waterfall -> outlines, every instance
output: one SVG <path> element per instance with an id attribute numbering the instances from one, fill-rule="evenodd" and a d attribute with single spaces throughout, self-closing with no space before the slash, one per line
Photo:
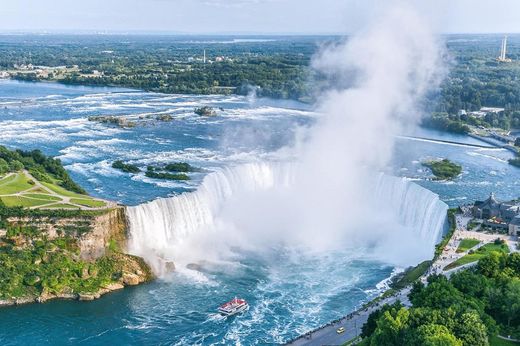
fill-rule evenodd
<path id="1" fill-rule="evenodd" d="M 447 228 L 447 214 L 448 206 L 444 202 L 440 200 L 438 195 L 423 187 L 404 178 L 399 178 L 390 176 L 383 174 L 379 174 L 375 188 L 375 194 L 378 199 L 382 201 L 393 210 L 397 211 L 399 220 L 402 225 L 413 228 L 415 232 L 419 233 L 420 237 L 429 244 L 434 245 L 440 242 L 444 232 Z"/>
<path id="2" fill-rule="evenodd" d="M 225 201 L 237 193 L 260 191 L 279 186 L 287 186 L 292 181 L 290 165 L 284 164 L 275 164 L 253 163 L 224 169 L 207 175 L 196 191 L 169 198 L 160 198 L 153 201 L 136 206 L 127 208 L 130 233 L 129 251 L 144 258 L 156 272 L 162 272 L 164 261 L 171 259 L 172 254 L 168 253 L 177 246 L 181 245 L 188 236 L 197 232 L 211 231 L 216 222 L 216 218 Z"/>
<path id="3" fill-rule="evenodd" d="M 157 274 L 163 273 L 165 261 L 178 260 L 176 253 L 188 238 L 194 235 L 208 235 L 217 231 L 221 214 L 229 200 L 241 196 L 250 200 L 253 193 L 259 194 L 266 191 L 290 187 L 296 170 L 294 164 L 270 163 L 251 163 L 223 169 L 207 175 L 197 190 L 168 198 L 162 198 L 127 209 L 130 233 L 129 249 L 134 254 L 144 257 Z M 371 185 L 372 191 L 368 190 L 378 202 L 378 208 L 384 208 L 397 216 L 399 223 L 405 227 L 412 228 L 431 249 L 440 240 L 446 221 L 447 205 L 439 199 L 436 194 L 406 179 L 393 177 L 384 174 L 374 175 L 375 181 Z"/>

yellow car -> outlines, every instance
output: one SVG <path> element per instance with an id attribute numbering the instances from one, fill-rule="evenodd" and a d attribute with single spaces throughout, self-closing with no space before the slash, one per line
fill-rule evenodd
<path id="1" fill-rule="evenodd" d="M 345 328 L 343 327 L 339 327 L 341 328 L 338 328 L 336 332 L 338 333 L 336 334 L 340 334 L 345 332 Z"/>

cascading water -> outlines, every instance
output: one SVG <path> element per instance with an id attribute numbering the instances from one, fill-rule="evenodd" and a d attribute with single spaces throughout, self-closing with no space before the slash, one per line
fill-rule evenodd
<path id="1" fill-rule="evenodd" d="M 218 232 L 232 228 L 229 215 L 224 222 L 220 216 L 227 209 L 226 203 L 240 195 L 243 202 L 262 192 L 291 187 L 296 170 L 294 164 L 268 163 L 251 163 L 225 169 L 208 175 L 198 189 L 194 192 L 182 194 L 174 197 L 158 199 L 144 204 L 128 208 L 128 217 L 130 229 L 130 251 L 135 254 L 144 257 L 158 275 L 164 274 L 164 261 L 183 261 L 180 251 L 186 254 L 187 249 L 183 249 L 186 240 L 196 235 L 201 241 Z M 433 250 L 434 245 L 440 240 L 446 220 L 447 205 L 439 199 L 437 195 L 426 189 L 405 179 L 379 174 L 374 177 L 375 181 L 368 193 L 374 202 L 373 208 L 394 216 L 400 226 L 410 229 L 419 236 L 426 248 Z M 204 245 L 210 248 L 215 245 L 210 242 Z M 242 235 L 247 239 L 251 234 Z M 186 247 L 194 247 L 191 243 Z"/>
<path id="2" fill-rule="evenodd" d="M 375 195 L 388 206 L 390 206 L 392 211 L 397 211 L 400 223 L 404 226 L 411 227 L 428 245 L 436 245 L 441 239 L 444 231 L 447 225 L 447 214 L 448 206 L 440 200 L 438 195 L 423 187 L 404 178 L 399 178 L 390 176 L 383 174 L 379 174 L 375 188 Z"/>

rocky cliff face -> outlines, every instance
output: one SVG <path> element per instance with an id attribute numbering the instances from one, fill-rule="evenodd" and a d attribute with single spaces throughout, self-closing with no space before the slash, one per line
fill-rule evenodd
<path id="1" fill-rule="evenodd" d="M 9 223 L 17 227 L 33 227 L 46 236 L 50 240 L 56 239 L 65 236 L 71 236 L 77 240 L 80 251 L 80 257 L 82 260 L 93 261 L 105 255 L 107 249 L 111 246 L 115 246 L 118 251 L 125 252 L 127 241 L 127 223 L 124 207 L 116 207 L 96 216 L 64 218 L 65 217 L 41 217 L 9 218 Z"/>
<path id="2" fill-rule="evenodd" d="M 91 230 L 79 236 L 78 242 L 80 249 L 80 255 L 81 259 L 89 261 L 97 259 L 105 255 L 107 249 L 111 246 L 117 246 L 117 249 L 124 252 L 126 251 L 127 235 L 127 225 L 125 213 L 125 209 L 122 207 L 114 209 L 102 215 L 96 216 L 91 222 Z"/>
<path id="3" fill-rule="evenodd" d="M 7 218 L 7 229 L 0 231 L 0 266 L 5 258 L 16 264 L 10 267 L 0 267 L 1 276 L 7 279 L 0 283 L 0 306 L 44 301 L 57 298 L 87 300 L 93 300 L 106 293 L 131 285 L 135 285 L 152 280 L 154 277 L 150 268 L 143 259 L 126 253 L 127 235 L 127 226 L 125 208 L 120 207 L 97 213 L 79 213 L 74 217 L 41 217 Z"/>

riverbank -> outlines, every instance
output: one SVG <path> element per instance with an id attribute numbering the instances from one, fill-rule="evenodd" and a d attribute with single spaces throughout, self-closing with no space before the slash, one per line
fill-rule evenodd
<path id="1" fill-rule="evenodd" d="M 399 300 L 406 308 L 411 306 L 408 298 L 413 282 L 409 282 L 403 289 L 397 291 L 390 289 L 365 304 L 359 309 L 341 318 L 319 327 L 286 343 L 288 345 L 304 345 L 315 346 L 327 344 L 336 345 L 358 341 L 361 334 L 361 328 L 367 320 L 369 315 L 386 304 L 392 304 Z M 426 278 L 432 274 L 440 274 L 449 277 L 453 274 L 476 265 L 477 261 L 451 269 L 449 265 L 469 252 L 470 250 L 460 253 L 456 253 L 462 239 L 471 239 L 477 237 L 485 243 L 491 243 L 496 239 L 497 235 L 477 235 L 473 232 L 467 231 L 468 218 L 451 210 L 447 213 L 450 224 L 450 230 L 439 244 L 435 255 L 429 266 L 423 268 L 419 280 L 426 284 Z M 502 239 L 506 241 L 511 251 L 518 251 L 514 241 L 519 241 L 508 236 L 498 235 Z M 340 328 L 346 329 L 341 333 L 336 332 Z"/>
<path id="2" fill-rule="evenodd" d="M 341 318 L 319 327 L 287 342 L 286 345 L 305 345 L 309 346 L 355 344 L 360 341 L 361 329 L 371 313 L 379 309 L 386 304 L 390 305 L 399 301 L 406 307 L 412 307 L 408 297 L 412 287 L 413 281 L 399 291 L 390 289 L 365 304 L 359 309 Z M 469 219 L 464 213 L 454 213 L 452 209 L 448 213 L 448 219 L 450 223 L 450 230 L 439 244 L 435 255 L 429 266 L 424 268 L 418 280 L 425 284 L 428 276 L 434 274 L 445 275 L 448 279 L 453 274 L 474 266 L 479 262 L 475 261 L 453 268 L 449 266 L 476 248 L 461 251 L 457 251 L 463 239 L 477 239 L 481 242 L 479 246 L 493 243 L 497 238 L 502 239 L 507 245 L 511 252 L 520 252 L 518 245 L 519 238 L 500 234 L 484 234 L 467 230 Z M 343 332 L 339 333 L 338 328 L 344 328 Z"/>
<path id="3" fill-rule="evenodd" d="M 479 140 L 492 145 L 492 146 L 505 149 L 515 154 L 518 154 L 518 149 L 514 146 L 510 144 L 502 143 L 498 143 L 497 140 L 489 137 L 483 136 L 473 133 L 467 133 L 468 136 Z"/>
<path id="4" fill-rule="evenodd" d="M 134 286 L 148 282 L 153 279 L 153 275 L 142 259 L 136 256 L 120 253 L 109 256 L 119 262 L 119 265 L 125 266 L 125 271 L 118 280 L 106 284 L 100 287 L 96 291 L 88 292 L 72 292 L 68 290 L 56 293 L 45 291 L 38 295 L 32 295 L 19 297 L 15 297 L 7 299 L 0 299 L 0 307 L 19 305 L 34 303 L 44 303 L 53 300 L 67 300 L 90 301 L 101 298 L 104 295 L 124 288 L 128 286 Z"/>
<path id="5" fill-rule="evenodd" d="M 72 299 L 86 301 L 97 299 L 103 295 L 129 286 L 133 286 L 151 281 L 154 277 L 152 271 L 142 258 L 126 253 L 127 231 L 125 208 L 121 207 L 95 212 L 78 210 L 74 211 L 61 211 L 57 210 L 41 211 L 26 210 L 21 216 L 5 206 L 2 210 L 3 227 L 0 231 L 0 275 L 3 279 L 0 283 L 0 306 L 18 305 L 37 302 L 41 303 L 55 299 Z"/>

